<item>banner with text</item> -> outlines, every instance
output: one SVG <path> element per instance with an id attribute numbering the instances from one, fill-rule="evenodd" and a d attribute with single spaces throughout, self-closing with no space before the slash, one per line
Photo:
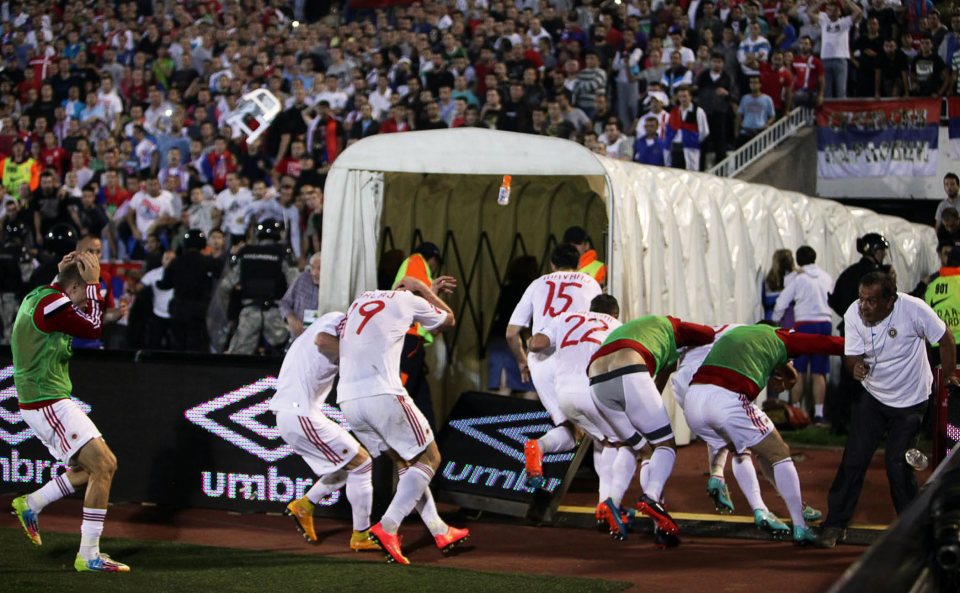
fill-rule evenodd
<path id="1" fill-rule="evenodd" d="M 873 101 L 830 101 L 823 104 L 817 116 L 818 179 L 839 179 L 863 177 L 929 177 L 937 174 L 939 136 L 940 98 L 928 99 L 893 99 Z"/>

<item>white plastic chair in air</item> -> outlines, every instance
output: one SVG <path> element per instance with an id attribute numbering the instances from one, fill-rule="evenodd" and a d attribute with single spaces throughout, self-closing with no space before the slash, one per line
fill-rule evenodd
<path id="1" fill-rule="evenodd" d="M 247 143 L 252 143 L 267 130 L 272 122 L 281 111 L 281 103 L 271 92 L 265 89 L 256 89 L 244 95 L 237 104 L 236 108 L 226 117 L 225 122 L 233 129 L 233 138 L 244 134 Z"/>

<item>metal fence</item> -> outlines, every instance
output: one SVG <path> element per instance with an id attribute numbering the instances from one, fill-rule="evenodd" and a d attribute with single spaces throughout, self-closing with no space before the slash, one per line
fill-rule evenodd
<path id="1" fill-rule="evenodd" d="M 800 129 L 813 123 L 814 119 L 814 110 L 807 107 L 798 107 L 756 136 L 734 152 L 729 153 L 728 157 L 706 172 L 723 177 L 734 177 L 772 149 L 791 137 Z"/>

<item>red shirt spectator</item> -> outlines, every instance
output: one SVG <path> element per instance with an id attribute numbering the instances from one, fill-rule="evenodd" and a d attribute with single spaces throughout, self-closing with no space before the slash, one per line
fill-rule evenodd
<path id="1" fill-rule="evenodd" d="M 226 186 L 226 178 L 228 173 L 236 171 L 238 167 L 236 159 L 232 153 L 226 149 L 226 141 L 222 138 L 218 137 L 215 141 L 215 149 L 208 154 L 204 163 L 204 171 L 216 192 L 222 191 Z"/>
<path id="2" fill-rule="evenodd" d="M 52 147 L 46 146 L 40 150 L 39 158 L 42 169 L 54 169 L 57 173 L 58 177 L 63 178 L 65 168 L 69 158 L 68 153 L 61 147 L 55 145 Z"/>
<path id="3" fill-rule="evenodd" d="M 824 75 L 824 69 L 821 59 L 812 54 L 808 56 L 797 55 L 794 59 L 792 67 L 794 79 L 793 86 L 794 90 L 819 91 L 819 81 Z"/>
<path id="4" fill-rule="evenodd" d="M 788 69 L 782 66 L 782 61 L 779 68 L 766 62 L 759 62 L 759 68 L 761 87 L 761 92 L 771 97 L 774 103 L 774 107 L 778 114 L 783 112 L 785 107 L 785 100 L 787 92 L 793 85 L 793 75 Z"/>

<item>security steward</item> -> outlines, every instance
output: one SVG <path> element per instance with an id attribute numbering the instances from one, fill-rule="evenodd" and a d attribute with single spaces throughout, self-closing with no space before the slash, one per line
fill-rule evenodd
<path id="1" fill-rule="evenodd" d="M 952 334 L 956 342 L 960 343 L 960 248 L 954 247 L 949 250 L 937 277 L 930 282 L 924 295 L 924 300 L 937 314 Z M 956 397 L 957 390 L 950 387 L 950 396 L 948 400 L 948 421 L 954 425 L 960 423 L 960 398 Z M 956 443 L 948 434 L 946 438 L 949 449 Z M 936 359 L 932 364 L 939 364 L 939 356 L 930 356 Z M 939 355 L 939 349 L 931 351 L 931 354 Z"/>
<path id="2" fill-rule="evenodd" d="M 253 354 L 259 346 L 261 337 L 275 350 L 281 349 L 288 339 L 288 329 L 279 309 L 279 303 L 289 285 L 297 276 L 297 268 L 293 266 L 289 247 L 283 243 L 284 228 L 283 223 L 275 219 L 267 219 L 256 225 L 257 244 L 245 246 L 239 251 L 232 266 L 228 268 L 221 282 L 221 289 L 240 291 L 241 307 L 237 329 L 230 343 L 227 354 Z"/>
<path id="3" fill-rule="evenodd" d="M 10 337 L 14 320 L 21 300 L 25 293 L 25 285 L 22 266 L 25 260 L 29 266 L 30 258 L 23 240 L 30 235 L 25 223 L 14 219 L 4 225 L 3 243 L 0 247 L 0 321 L 3 329 L 0 344 L 10 345 Z"/>
<path id="4" fill-rule="evenodd" d="M 209 341 L 206 330 L 206 317 L 215 281 L 220 271 L 220 265 L 217 260 L 202 253 L 206 246 L 208 240 L 201 229 L 189 229 L 182 235 L 181 254 L 170 262 L 157 286 L 161 290 L 173 289 L 174 293 L 170 305 L 170 312 L 173 328 L 174 349 L 184 351 L 194 351 L 207 352 Z"/>
<path id="5" fill-rule="evenodd" d="M 563 242 L 572 245 L 578 250 L 580 257 L 578 271 L 588 274 L 596 280 L 601 286 L 605 286 L 606 272 L 606 268 L 604 263 L 598 259 L 598 254 L 592 247 L 591 242 L 585 229 L 579 226 L 574 226 L 567 229 L 564 233 Z"/>
<path id="6" fill-rule="evenodd" d="M 870 272 L 889 272 L 890 266 L 883 264 L 889 253 L 889 241 L 880 233 L 870 232 L 857 239 L 856 246 L 857 252 L 862 255 L 861 259 L 847 268 L 838 276 L 832 292 L 828 297 L 828 304 L 842 319 L 837 329 L 842 337 L 846 334 L 842 318 L 852 303 L 859 299 L 859 281 Z M 831 424 L 831 431 L 836 434 L 846 434 L 851 417 L 851 406 L 865 393 L 862 384 L 854 379 L 844 365 L 841 370 L 839 383 L 835 391 L 828 393 L 825 403 L 825 413 Z"/>
<path id="7" fill-rule="evenodd" d="M 432 333 L 424 329 L 418 324 L 412 324 L 405 337 L 400 364 L 401 381 L 409 395 L 428 421 L 432 429 L 437 430 L 430 388 L 427 378 L 426 353 L 425 348 L 433 343 L 434 339 Z M 422 281 L 437 294 L 450 293 L 456 286 L 456 280 L 448 276 L 438 276 L 442 260 L 440 249 L 435 243 L 425 242 L 417 246 L 411 255 L 402 262 L 392 286 L 394 290 L 405 276 L 412 276 Z"/>

